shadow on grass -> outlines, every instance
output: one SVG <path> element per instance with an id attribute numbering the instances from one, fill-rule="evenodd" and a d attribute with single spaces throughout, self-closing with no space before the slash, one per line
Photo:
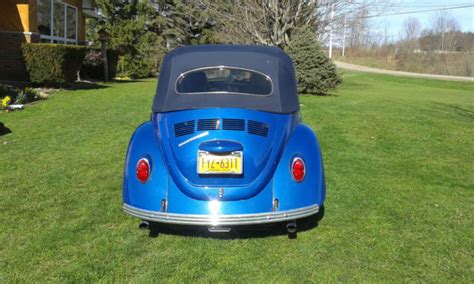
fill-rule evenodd
<path id="1" fill-rule="evenodd" d="M 367 83 L 362 83 L 356 82 L 349 80 L 344 80 L 340 86 L 339 87 L 339 88 L 356 89 L 366 89 L 371 87 L 371 85 Z"/>
<path id="2" fill-rule="evenodd" d="M 111 80 L 106 82 L 102 81 L 77 81 L 73 83 L 68 84 L 68 85 L 63 87 L 64 89 L 69 90 L 86 90 L 103 89 L 111 87 L 105 84 L 112 83 L 116 84 L 129 83 L 135 83 L 144 82 L 144 80 Z"/>
<path id="3" fill-rule="evenodd" d="M 64 89 L 69 90 L 86 90 L 101 89 L 108 88 L 109 86 L 101 84 L 99 84 L 103 82 L 82 81 L 78 81 L 70 84 L 64 87 Z"/>
<path id="4" fill-rule="evenodd" d="M 256 225 L 252 226 L 237 226 L 231 227 L 231 232 L 221 233 L 213 233 L 209 232 L 206 226 L 199 227 L 195 226 L 161 224 L 157 223 L 150 223 L 149 232 L 149 237 L 154 238 L 158 237 L 160 234 L 184 236 L 204 238 L 223 239 L 238 239 L 261 238 L 276 236 L 288 235 L 286 228 L 287 222 L 280 222 L 280 223 Z M 319 212 L 319 213 L 296 221 L 298 230 L 298 232 L 304 232 L 316 228 L 321 220 L 323 219 L 325 212 L 324 205 Z"/>
<path id="5" fill-rule="evenodd" d="M 0 136 L 6 135 L 7 134 L 12 133 L 11 129 L 7 127 L 2 123 L 0 121 Z"/>

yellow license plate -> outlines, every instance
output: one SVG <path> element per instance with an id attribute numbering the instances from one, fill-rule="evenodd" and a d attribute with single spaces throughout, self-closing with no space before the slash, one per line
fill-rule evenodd
<path id="1" fill-rule="evenodd" d="M 197 174 L 243 174 L 243 155 L 242 151 L 237 151 L 233 152 L 223 155 L 218 155 L 204 151 L 198 151 L 197 168 Z"/>

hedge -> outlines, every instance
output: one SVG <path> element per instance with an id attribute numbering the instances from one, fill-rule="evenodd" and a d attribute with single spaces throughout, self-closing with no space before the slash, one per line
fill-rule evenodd
<path id="1" fill-rule="evenodd" d="M 86 47 L 57 44 L 46 44 L 26 43 L 23 47 L 23 54 L 30 81 L 35 84 L 50 86 L 60 86 L 75 81 L 85 55 Z"/>
<path id="2" fill-rule="evenodd" d="M 85 56 L 80 72 L 81 78 L 101 80 L 105 79 L 104 78 L 104 65 L 102 53 L 100 49 L 88 49 Z M 112 79 L 116 77 L 117 71 L 117 64 L 119 55 L 117 50 L 107 50 L 108 72 L 109 74 L 108 79 Z"/>

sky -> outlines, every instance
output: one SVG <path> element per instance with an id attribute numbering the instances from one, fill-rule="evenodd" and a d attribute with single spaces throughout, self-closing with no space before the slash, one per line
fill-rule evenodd
<path id="1" fill-rule="evenodd" d="M 456 9 L 445 10 L 457 20 L 462 31 L 468 32 L 474 32 L 474 0 L 453 0 L 449 1 L 445 0 L 423 0 L 419 1 L 399 0 L 392 0 L 392 6 L 381 13 L 388 16 L 384 16 L 371 18 L 379 29 L 386 29 L 390 35 L 394 40 L 398 37 L 403 28 L 403 22 L 408 17 L 416 17 L 425 28 L 429 23 L 430 18 L 438 11 L 415 12 L 417 13 L 397 15 L 387 15 L 388 14 L 402 13 L 416 11 L 440 9 L 457 6 L 466 6 L 470 5 L 471 7 Z"/>

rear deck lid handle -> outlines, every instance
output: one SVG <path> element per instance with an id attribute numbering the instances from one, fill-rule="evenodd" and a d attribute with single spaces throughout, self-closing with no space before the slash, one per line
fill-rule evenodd
<path id="1" fill-rule="evenodd" d="M 226 140 L 210 140 L 212 141 L 207 141 L 200 144 L 199 146 L 199 150 L 216 153 L 224 153 L 228 152 L 241 151 L 243 148 L 241 144 L 237 142 Z"/>

